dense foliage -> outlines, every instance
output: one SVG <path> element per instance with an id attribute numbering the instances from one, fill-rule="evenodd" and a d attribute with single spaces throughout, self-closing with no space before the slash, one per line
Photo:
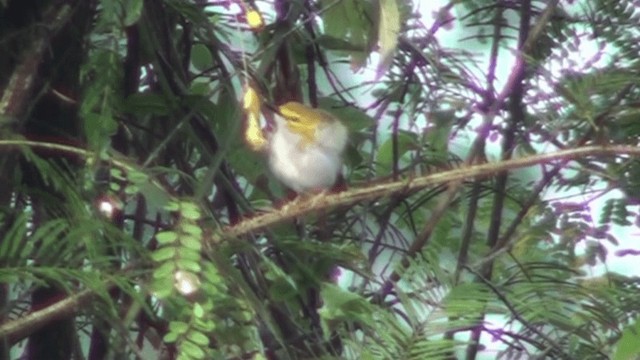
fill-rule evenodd
<path id="1" fill-rule="evenodd" d="M 638 236 L 640 185 L 640 11 L 633 0 L 535 1 L 454 0 L 430 14 L 424 1 L 384 0 L 213 0 L 0 0 L 0 256 L 0 357 L 32 359 L 307 359 L 314 358 L 381 359 L 498 358 L 628 359 L 640 356 L 640 280 L 629 273 L 608 271 L 614 261 L 640 255 L 633 238 Z M 269 173 L 263 156 L 243 144 L 245 110 L 242 99 L 248 88 L 260 95 L 266 129 L 274 106 L 296 100 L 333 113 L 351 130 L 343 175 L 346 183 L 334 192 L 293 197 Z"/>

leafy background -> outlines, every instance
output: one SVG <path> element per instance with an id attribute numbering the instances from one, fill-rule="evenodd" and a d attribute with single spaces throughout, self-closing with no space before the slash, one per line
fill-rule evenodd
<path id="1" fill-rule="evenodd" d="M 313 358 L 398 359 L 500 358 L 629 359 L 640 356 L 638 278 L 629 273 L 604 272 L 591 277 L 588 268 L 607 264 L 622 256 L 637 257 L 638 206 L 640 73 L 637 2 L 629 0 L 541 1 L 451 1 L 429 15 L 421 3 L 396 0 L 304 0 L 284 1 L 2 0 L 0 4 L 0 241 L 0 355 L 8 359 L 152 359 L 304 359 Z M 243 95 L 250 86 L 270 105 L 296 100 L 333 112 L 352 132 L 345 159 L 343 192 L 293 199 L 267 171 L 262 154 L 252 153 L 243 142 Z M 585 43 L 598 47 L 587 54 Z"/>

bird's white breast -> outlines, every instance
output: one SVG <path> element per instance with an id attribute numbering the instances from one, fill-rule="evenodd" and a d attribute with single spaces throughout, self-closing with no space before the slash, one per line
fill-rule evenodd
<path id="1" fill-rule="evenodd" d="M 272 172 L 286 185 L 297 192 L 311 191 L 329 188 L 334 184 L 342 166 L 341 156 L 347 141 L 347 129 L 338 121 L 320 124 L 316 130 L 316 141 L 308 143 L 298 134 L 291 131 L 286 125 L 284 119 L 276 117 L 276 124 L 277 128 L 272 135 L 270 146 L 270 153 L 269 164 Z"/>

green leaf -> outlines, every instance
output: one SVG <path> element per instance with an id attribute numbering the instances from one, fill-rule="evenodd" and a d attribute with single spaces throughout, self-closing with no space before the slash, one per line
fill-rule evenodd
<path id="1" fill-rule="evenodd" d="M 196 319 L 196 321 L 195 322 L 199 329 L 208 332 L 212 331 L 216 329 L 216 323 L 209 319 L 205 320 L 201 319 Z"/>
<path id="2" fill-rule="evenodd" d="M 176 266 L 177 265 L 173 262 L 169 261 L 163 263 L 153 271 L 153 277 L 157 279 L 170 279 L 172 280 L 177 269 Z"/>
<path id="3" fill-rule="evenodd" d="M 206 335 L 200 332 L 194 331 L 193 331 L 188 334 L 187 338 L 192 342 L 200 346 L 204 347 L 209 345 L 209 340 Z"/>
<path id="4" fill-rule="evenodd" d="M 69 230 L 69 223 L 64 220 L 55 220 L 47 223 L 38 229 L 38 231 L 29 239 L 31 243 L 38 244 L 37 251 L 34 255 L 38 257 L 39 261 L 43 261 L 53 254 L 55 256 L 59 256 L 62 247 L 60 241 L 62 232 Z"/>
<path id="5" fill-rule="evenodd" d="M 379 174 L 389 174 L 394 160 L 393 149 L 393 138 L 390 138 L 381 144 L 378 149 L 377 158 L 377 170 Z M 420 148 L 417 138 L 417 135 L 414 133 L 400 130 L 398 133 L 397 140 L 397 150 L 398 161 L 408 152 L 412 150 L 416 150 Z"/>
<path id="6" fill-rule="evenodd" d="M 170 330 L 163 338 L 163 341 L 167 343 L 171 343 L 175 342 L 178 338 L 179 336 L 180 335 L 175 332 L 171 332 Z"/>
<path id="7" fill-rule="evenodd" d="M 637 359 L 640 355 L 640 321 L 636 321 L 634 324 L 626 328 L 623 332 L 621 337 L 616 344 L 616 348 L 615 353 L 613 360 L 618 360 Z"/>
<path id="8" fill-rule="evenodd" d="M 164 207 L 170 199 L 170 197 L 168 193 L 158 185 L 148 181 L 138 184 L 139 193 L 143 195 L 147 202 L 148 209 L 153 209 L 153 210 L 166 208 Z"/>
<path id="9" fill-rule="evenodd" d="M 133 183 L 135 184 L 139 184 L 145 182 L 147 182 L 149 178 L 148 175 L 140 171 L 135 170 L 131 169 L 127 174 L 127 179 Z"/>
<path id="10" fill-rule="evenodd" d="M 138 22 L 142 12 L 143 6 L 143 0 L 125 0 L 125 13 L 124 26 L 130 26 Z"/>
<path id="11" fill-rule="evenodd" d="M 206 354 L 205 353 L 200 347 L 193 343 L 189 342 L 182 342 L 180 345 L 180 351 L 185 353 L 191 357 L 197 359 L 204 359 Z"/>
<path id="12" fill-rule="evenodd" d="M 246 178 L 249 182 L 253 184 L 268 171 L 266 168 L 264 156 L 259 156 L 261 155 L 249 150 L 243 145 L 231 150 L 228 159 L 230 164 L 238 174 Z"/>
<path id="13" fill-rule="evenodd" d="M 169 331 L 174 332 L 179 335 L 183 335 L 186 334 L 189 329 L 189 325 L 187 323 L 179 321 L 171 321 L 169 324 Z"/>
<path id="14" fill-rule="evenodd" d="M 164 209 L 171 212 L 180 210 L 180 205 L 178 202 L 174 201 L 169 201 L 164 207 Z"/>
<path id="15" fill-rule="evenodd" d="M 392 62 L 397 47 L 401 24 L 400 12 L 398 6 L 397 0 L 379 0 L 380 11 L 379 11 L 378 34 L 378 38 L 380 57 L 380 62 L 377 70 L 378 76 L 381 76 L 389 67 Z"/>
<path id="16" fill-rule="evenodd" d="M 197 44 L 192 47 L 191 52 L 191 60 L 193 65 L 196 69 L 200 71 L 204 71 L 210 69 L 213 65 L 213 58 L 211 53 L 208 47 L 203 44 Z"/>
<path id="17" fill-rule="evenodd" d="M 194 237 L 201 237 L 202 233 L 202 231 L 201 227 L 195 224 L 190 223 L 186 223 L 181 226 L 181 230 L 186 233 L 193 236 Z"/>
<path id="18" fill-rule="evenodd" d="M 211 92 L 210 82 L 208 79 L 196 78 L 191 83 L 189 89 L 189 93 L 192 95 L 201 96 L 205 96 Z"/>
<path id="19" fill-rule="evenodd" d="M 199 250 L 195 250 L 185 247 L 181 247 L 177 249 L 177 256 L 181 259 L 186 259 L 194 261 L 198 261 L 201 259 L 201 255 Z"/>
<path id="20" fill-rule="evenodd" d="M 176 255 L 177 250 L 176 248 L 171 246 L 166 246 L 168 247 L 163 247 L 156 250 L 151 254 L 151 258 L 156 262 L 161 262 L 174 258 Z"/>
<path id="21" fill-rule="evenodd" d="M 159 298 L 162 299 L 166 298 L 172 295 L 174 291 L 173 277 L 169 278 L 155 278 L 151 285 L 151 288 L 154 295 Z"/>
<path id="22" fill-rule="evenodd" d="M 275 301 L 283 301 L 291 299 L 298 295 L 299 291 L 296 286 L 292 282 L 287 279 L 283 278 L 279 278 L 272 282 L 271 286 L 269 287 L 269 291 L 270 297 Z"/>
<path id="23" fill-rule="evenodd" d="M 172 231 L 164 231 L 159 233 L 156 235 L 156 239 L 160 245 L 166 245 L 172 243 L 173 243 L 178 239 L 178 235 L 176 232 Z"/>
<path id="24" fill-rule="evenodd" d="M 139 187 L 136 185 L 127 185 L 124 190 L 125 194 L 130 195 L 131 195 L 135 194 L 139 192 Z"/>
<path id="25" fill-rule="evenodd" d="M 100 114 L 98 113 L 89 113 L 84 115 L 84 130 L 89 144 L 98 145 L 100 149 L 101 144 L 105 143 L 109 137 L 115 134 L 118 125 L 111 114 L 107 113 Z"/>
<path id="26" fill-rule="evenodd" d="M 440 111 L 431 113 L 431 118 L 433 122 L 433 126 L 427 130 L 426 139 L 427 143 L 437 152 L 445 152 L 447 151 L 451 133 L 455 120 L 455 111 L 448 110 L 446 111 Z"/>
<path id="27" fill-rule="evenodd" d="M 371 19 L 373 19 L 373 8 L 370 2 L 358 0 L 344 0 L 340 1 L 326 0 L 321 0 L 322 10 L 321 14 L 326 35 L 336 39 L 345 39 L 352 44 L 353 48 L 362 48 L 366 51 L 352 51 L 347 53 L 351 56 L 353 67 L 360 68 L 368 57 L 374 41 L 373 32 L 375 31 Z"/>
<path id="28" fill-rule="evenodd" d="M 179 268 L 185 270 L 196 273 L 198 273 L 201 271 L 201 267 L 197 261 L 195 261 L 187 259 L 179 259 L 176 261 Z"/>
<path id="29" fill-rule="evenodd" d="M 196 318 L 202 318 L 204 315 L 204 310 L 202 306 L 198 303 L 195 303 L 193 309 L 193 313 Z"/>
<path id="30" fill-rule="evenodd" d="M 223 284 L 223 282 L 218 271 L 217 270 L 214 266 L 208 265 L 210 266 L 205 266 L 205 272 L 203 275 L 204 278 L 206 278 L 208 283 L 211 284 Z M 218 291 L 215 291 L 216 287 L 215 289 L 214 287 L 214 293 Z"/>
<path id="31" fill-rule="evenodd" d="M 17 253 L 23 248 L 25 247 L 24 241 L 29 227 L 27 226 L 29 215 L 25 212 L 16 219 L 9 230 L 4 235 L 0 244 L 0 258 L 3 264 L 13 264 L 17 257 Z M 43 230 L 52 226 L 53 222 L 49 222 L 37 230 Z M 21 260 L 19 258 L 18 262 L 27 261 L 26 257 Z M 58 231 L 62 231 L 66 226 L 63 228 Z M 59 226 L 64 224 L 58 224 Z"/>
<path id="32" fill-rule="evenodd" d="M 448 315 L 453 317 L 458 316 L 464 316 L 473 313 L 479 312 L 486 308 L 487 303 L 494 297 L 483 284 L 469 283 L 461 283 L 454 287 L 443 300 L 444 309 Z"/>
<path id="33" fill-rule="evenodd" d="M 189 220 L 195 220 L 193 221 L 200 219 L 201 215 L 199 208 L 194 204 L 190 202 L 181 202 L 180 205 L 180 212 L 183 217 Z"/>
<path id="34" fill-rule="evenodd" d="M 117 180 L 126 180 L 126 177 L 125 177 L 123 172 L 122 169 L 116 168 L 111 168 L 109 171 L 109 176 Z"/>
<path id="35" fill-rule="evenodd" d="M 322 284 L 321 292 L 324 303 L 319 312 L 321 316 L 324 320 L 346 320 L 357 321 L 367 325 L 373 326 L 373 318 L 376 308 L 365 299 L 359 295 L 342 289 L 332 284 Z"/>
<path id="36" fill-rule="evenodd" d="M 355 107 L 346 106 L 341 102 L 332 98 L 321 98 L 319 101 L 319 107 L 329 112 L 341 120 L 346 127 L 352 132 L 357 132 L 363 129 L 372 127 L 375 123 L 375 120 L 370 116 L 360 109 Z"/>
<path id="37" fill-rule="evenodd" d="M 202 247 L 202 242 L 200 238 L 196 238 L 190 235 L 186 234 L 182 236 L 180 240 L 180 244 L 184 247 L 191 250 L 200 251 Z"/>
<path id="38" fill-rule="evenodd" d="M 192 358 L 186 353 L 182 352 L 177 354 L 176 360 L 192 360 Z"/>

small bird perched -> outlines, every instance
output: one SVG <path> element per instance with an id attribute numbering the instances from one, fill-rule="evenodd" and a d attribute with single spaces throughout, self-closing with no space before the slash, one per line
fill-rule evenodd
<path id="1" fill-rule="evenodd" d="M 274 110 L 275 125 L 266 137 L 260 126 L 259 121 L 261 109 L 261 103 L 259 95 L 252 87 L 247 87 L 243 101 L 247 119 L 244 135 L 248 145 L 255 151 L 265 151 L 268 155 L 269 166 L 274 175 L 288 187 L 299 193 L 319 191 L 331 188 L 335 183 L 342 166 L 342 156 L 348 140 L 346 127 L 336 118 L 327 112 L 309 107 L 298 102 L 288 102 Z"/>
<path id="2" fill-rule="evenodd" d="M 342 167 L 342 155 L 347 143 L 347 129 L 341 122 L 332 115 L 324 111 L 312 108 L 297 102 L 289 102 L 279 107 L 279 114 L 275 114 L 275 128 L 270 138 L 268 150 L 269 156 L 269 166 L 274 175 L 287 186 L 298 193 L 309 192 L 328 189 L 333 186 Z"/>

